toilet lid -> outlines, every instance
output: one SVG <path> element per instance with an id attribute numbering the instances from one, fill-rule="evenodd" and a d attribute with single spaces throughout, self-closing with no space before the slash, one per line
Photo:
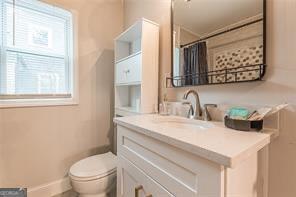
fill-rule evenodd
<path id="1" fill-rule="evenodd" d="M 99 177 L 109 174 L 115 170 L 116 170 L 116 164 L 117 162 L 116 157 L 113 153 L 109 152 L 108 153 L 92 156 L 79 161 L 72 166 L 69 171 L 71 176 L 75 178 L 82 178 L 80 179 Z"/>

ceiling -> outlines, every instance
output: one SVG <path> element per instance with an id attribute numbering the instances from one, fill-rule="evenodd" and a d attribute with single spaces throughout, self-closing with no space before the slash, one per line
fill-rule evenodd
<path id="1" fill-rule="evenodd" d="M 263 0 L 191 0 L 187 2 L 184 0 L 174 0 L 174 23 L 194 33 L 199 36 L 203 36 L 220 29 L 226 26 L 236 23 L 245 19 L 259 15 L 263 13 Z"/>

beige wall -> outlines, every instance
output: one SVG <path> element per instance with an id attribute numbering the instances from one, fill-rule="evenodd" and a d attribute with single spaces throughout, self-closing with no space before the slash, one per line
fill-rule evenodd
<path id="1" fill-rule="evenodd" d="M 79 92 L 80 100 L 79 105 L 75 106 L 41 107 L 30 108 L 0 109 L 0 187 L 13 187 L 17 186 L 28 187 L 33 187 L 60 179 L 66 176 L 68 170 L 71 165 L 78 160 L 87 156 L 110 149 L 110 139 L 112 135 L 111 129 L 112 125 L 113 97 L 113 40 L 122 30 L 122 5 L 120 0 L 48 0 L 46 1 L 73 11 L 76 23 L 78 40 L 79 72 Z"/>
<path id="2" fill-rule="evenodd" d="M 281 130 L 281 134 L 279 138 L 273 142 L 270 148 L 270 158 L 269 197 L 296 197 L 296 120 L 296 69 L 295 65 L 296 59 L 296 39 L 295 35 L 296 31 L 295 19 L 296 15 L 296 0 L 267 0 L 268 6 L 268 26 L 267 30 L 268 34 L 267 46 L 268 54 L 268 66 L 266 80 L 262 82 L 247 83 L 226 85 L 204 86 L 193 88 L 199 91 L 202 103 L 235 104 L 256 104 L 263 105 L 268 104 L 272 105 L 284 102 L 288 102 L 292 104 L 290 108 L 282 113 Z M 125 27 L 131 24 L 140 17 L 144 17 L 159 23 L 161 25 L 160 44 L 160 75 L 162 80 L 164 75 L 170 71 L 170 0 L 125 0 L 124 13 L 124 19 Z M 180 99 L 183 93 L 188 88 L 182 88 L 165 90 L 160 82 L 161 95 L 168 91 L 169 98 L 176 98 Z"/>

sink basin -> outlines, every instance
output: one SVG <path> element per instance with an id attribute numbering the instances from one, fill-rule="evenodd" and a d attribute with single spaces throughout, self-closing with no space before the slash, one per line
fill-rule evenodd
<path id="1" fill-rule="evenodd" d="M 197 130 L 195 129 L 201 130 L 205 130 L 213 127 L 215 126 L 211 123 L 205 121 L 188 119 L 180 117 L 170 116 L 166 116 L 168 117 L 162 117 L 156 118 L 152 121 L 153 123 L 167 127 L 171 127 L 175 128 L 186 129 Z"/>

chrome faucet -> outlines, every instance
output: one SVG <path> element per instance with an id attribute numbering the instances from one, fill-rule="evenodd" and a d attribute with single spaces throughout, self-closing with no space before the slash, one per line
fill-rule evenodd
<path id="1" fill-rule="evenodd" d="M 183 99 L 187 99 L 190 94 L 193 94 L 195 99 L 195 104 L 193 108 L 193 112 L 191 117 L 190 115 L 190 118 L 195 119 L 202 119 L 202 109 L 200 105 L 200 103 L 199 96 L 197 92 L 193 90 L 190 90 L 186 91 L 183 97 Z"/>

